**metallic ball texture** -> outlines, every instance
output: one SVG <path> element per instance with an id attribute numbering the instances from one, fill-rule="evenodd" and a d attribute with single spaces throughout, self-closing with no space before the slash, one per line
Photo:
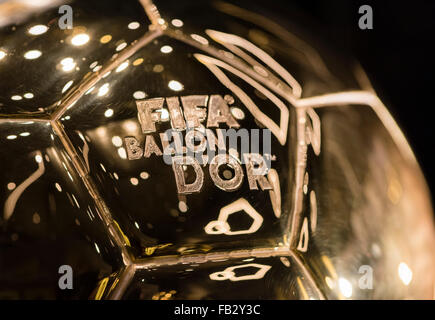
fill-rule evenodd
<path id="1" fill-rule="evenodd" d="M 424 177 L 404 136 L 373 89 L 363 71 L 348 58 L 311 44 L 293 19 L 272 12 L 260 1 L 125 1 L 72 1 L 68 4 L 73 10 L 73 29 L 59 28 L 59 1 L 13 1 L 0 2 L 0 176 L 2 212 L 0 216 L 0 298 L 17 299 L 405 299 L 433 299 L 435 270 L 433 213 Z M 184 154 L 200 144 L 182 145 L 179 164 L 165 161 L 165 131 L 172 128 L 184 137 L 200 132 L 215 135 L 231 128 L 237 131 L 270 133 L 270 152 L 256 158 L 267 146 L 263 144 L 244 161 L 238 150 L 231 150 L 203 163 Z M 58 269 L 66 265 L 73 269 L 73 288 L 62 290 L 65 281 Z M 265 174 L 253 174 L 258 167 L 253 158 L 270 160 Z"/>

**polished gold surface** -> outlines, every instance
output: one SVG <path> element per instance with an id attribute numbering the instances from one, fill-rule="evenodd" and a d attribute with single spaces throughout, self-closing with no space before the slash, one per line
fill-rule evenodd
<path id="1" fill-rule="evenodd" d="M 271 299 L 433 299 L 435 270 L 433 214 L 426 183 L 407 141 L 361 70 L 336 53 L 325 55 L 284 24 L 291 18 L 271 15 L 264 8 L 219 1 L 130 1 L 70 1 L 74 14 L 74 29 L 61 30 L 57 25 L 59 2 L 45 1 L 44 7 L 28 7 L 16 14 L 17 0 L 0 4 L 0 159 L 3 212 L 0 218 L 0 298 L 23 299 Z M 208 139 L 229 128 L 250 130 L 267 129 L 271 141 L 269 154 L 262 149 L 270 165 L 264 174 L 255 174 L 260 160 L 253 152 L 246 159 L 231 150 L 206 162 L 176 163 L 164 156 L 167 144 L 163 136 L 171 128 L 185 137 L 201 133 Z M 60 290 L 58 267 L 69 264 L 74 272 L 74 289 Z M 180 159 L 186 159 L 185 153 L 200 146 L 182 149 Z M 219 170 L 227 162 L 227 172 Z"/>

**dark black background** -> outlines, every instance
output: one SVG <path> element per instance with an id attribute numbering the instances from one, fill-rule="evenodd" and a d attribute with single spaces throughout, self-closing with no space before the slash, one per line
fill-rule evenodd
<path id="1" fill-rule="evenodd" d="M 432 111 L 434 107 L 435 77 L 434 49 L 435 33 L 435 0 L 418 0 L 408 1 L 386 0 L 369 1 L 355 0 L 275 0 L 272 5 L 281 7 L 283 11 L 298 9 L 319 29 L 324 39 L 335 49 L 348 52 L 357 58 L 369 76 L 376 91 L 392 113 L 407 137 L 427 178 L 434 200 L 435 180 L 435 153 L 433 152 L 435 135 L 435 125 Z M 373 8 L 374 24 L 373 30 L 361 30 L 358 25 L 358 21 L 361 16 L 358 12 L 359 6 L 369 4 Z"/>

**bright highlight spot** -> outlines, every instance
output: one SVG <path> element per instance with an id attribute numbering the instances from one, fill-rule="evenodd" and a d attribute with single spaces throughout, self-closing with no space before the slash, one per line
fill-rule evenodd
<path id="1" fill-rule="evenodd" d="M 406 286 L 408 286 L 412 280 L 413 275 L 412 271 L 408 266 L 406 263 L 402 262 L 399 265 L 398 269 L 398 273 L 401 280 Z"/>
<path id="2" fill-rule="evenodd" d="M 73 37 L 71 40 L 72 45 L 77 46 L 81 46 L 86 44 L 90 39 L 89 35 L 85 34 L 84 32 Z"/>
<path id="3" fill-rule="evenodd" d="M 119 66 L 118 67 L 116 70 L 117 73 L 122 71 L 126 69 L 129 65 L 129 62 L 127 61 L 125 62 L 124 62 Z"/>
<path id="4" fill-rule="evenodd" d="M 7 136 L 8 141 L 9 140 L 13 140 L 17 138 L 17 136 L 15 135 L 11 135 Z"/>
<path id="5" fill-rule="evenodd" d="M 169 119 L 169 113 L 167 109 L 165 108 L 163 108 L 157 111 L 160 111 L 161 115 L 161 120 L 164 121 L 168 121 Z"/>
<path id="6" fill-rule="evenodd" d="M 132 185 L 137 186 L 139 182 L 140 181 L 136 178 L 131 178 L 130 181 Z"/>
<path id="7" fill-rule="evenodd" d="M 127 154 L 125 148 L 121 147 L 122 148 L 118 148 L 118 155 L 119 155 L 121 159 L 127 159 Z"/>
<path id="8" fill-rule="evenodd" d="M 204 45 L 208 45 L 209 43 L 207 39 L 199 35 L 195 34 L 191 34 L 191 37 L 198 42 Z"/>
<path id="9" fill-rule="evenodd" d="M 171 46 L 166 45 L 162 47 L 161 47 L 160 51 L 163 53 L 167 54 L 168 53 L 172 52 L 173 50 Z"/>
<path id="10" fill-rule="evenodd" d="M 29 99 L 31 99 L 35 96 L 31 93 L 25 93 L 24 96 L 24 98 Z"/>
<path id="11" fill-rule="evenodd" d="M 33 35 L 40 35 L 46 33 L 48 29 L 48 27 L 44 25 L 35 25 L 29 29 L 29 33 Z"/>
<path id="12" fill-rule="evenodd" d="M 7 56 L 5 55 L 7 55 L 5 51 L 1 50 L 0 51 L 0 60 L 1 60 Z"/>
<path id="13" fill-rule="evenodd" d="M 141 100 L 139 99 L 144 99 L 146 97 L 146 93 L 142 91 L 136 91 L 135 93 L 134 91 L 133 97 L 136 99 Z"/>
<path id="14" fill-rule="evenodd" d="M 243 110 L 240 110 L 242 109 L 236 107 L 232 107 L 231 110 L 232 115 L 238 120 L 243 120 L 245 118 L 245 114 L 244 114 Z"/>
<path id="15" fill-rule="evenodd" d="M 42 54 L 42 52 L 38 50 L 31 50 L 27 52 L 24 55 L 25 59 L 31 60 L 39 58 Z"/>
<path id="16" fill-rule="evenodd" d="M 187 212 L 188 208 L 186 203 L 184 201 L 180 201 L 178 205 L 180 211 L 184 213 Z"/>
<path id="17" fill-rule="evenodd" d="M 133 63 L 134 66 L 137 66 L 143 63 L 144 59 L 143 58 L 140 58 L 136 59 Z"/>
<path id="18" fill-rule="evenodd" d="M 114 146 L 119 147 L 123 146 L 122 145 L 122 141 L 121 137 L 117 136 L 113 136 L 112 138 L 112 142 Z"/>
<path id="19" fill-rule="evenodd" d="M 350 298 L 352 295 L 352 291 L 353 291 L 351 283 L 346 279 L 344 278 L 339 278 L 338 282 L 339 286 L 339 288 L 341 292 L 345 298 Z"/>
<path id="20" fill-rule="evenodd" d="M 93 93 L 93 91 L 95 88 L 95 86 L 91 87 L 85 94 L 86 95 L 90 94 L 92 91 Z"/>
<path id="21" fill-rule="evenodd" d="M 140 27 L 140 23 L 135 21 L 133 22 L 131 22 L 128 26 L 129 29 L 134 30 Z"/>
<path id="22" fill-rule="evenodd" d="M 334 284 L 333 280 L 329 277 L 327 277 L 329 276 L 325 277 L 325 281 L 329 288 L 332 289 L 333 289 L 334 285 Z"/>
<path id="23" fill-rule="evenodd" d="M 107 117 L 108 118 L 113 116 L 114 112 L 113 109 L 107 109 L 104 114 L 106 118 Z"/>
<path id="24" fill-rule="evenodd" d="M 128 43 L 124 42 L 120 44 L 116 47 L 116 51 L 120 51 L 124 49 L 126 46 L 127 48 L 127 44 Z"/>
<path id="25" fill-rule="evenodd" d="M 73 84 L 73 80 L 70 81 L 66 84 L 62 90 L 62 93 L 66 92 L 72 85 Z"/>
<path id="26" fill-rule="evenodd" d="M 110 42 L 112 38 L 112 36 L 110 35 L 103 35 L 105 36 L 101 37 L 100 42 L 104 44 Z"/>
<path id="27" fill-rule="evenodd" d="M 36 155 L 35 158 L 35 160 L 37 163 L 41 163 L 43 160 L 41 156 L 42 155 Z"/>
<path id="28" fill-rule="evenodd" d="M 69 57 L 62 59 L 60 63 L 61 63 L 63 71 L 68 72 L 72 70 L 76 67 L 76 63 L 75 63 L 73 58 Z"/>
<path id="29" fill-rule="evenodd" d="M 146 172 L 142 172 L 141 171 L 140 176 L 143 180 L 147 180 L 149 178 L 149 174 Z"/>
<path id="30" fill-rule="evenodd" d="M 107 83 L 105 84 L 104 85 L 100 87 L 98 94 L 98 96 L 101 96 L 99 97 L 106 95 L 108 93 L 109 89 L 109 84 Z"/>
<path id="31" fill-rule="evenodd" d="M 18 95 L 15 95 L 11 97 L 11 100 L 17 101 L 22 100 L 22 97 Z"/>
<path id="32" fill-rule="evenodd" d="M 62 192 L 62 190 L 61 186 L 57 183 L 55 183 L 55 185 L 56 189 L 60 192 Z"/>
<path id="33" fill-rule="evenodd" d="M 182 20 L 178 19 L 173 19 L 171 22 L 174 27 L 182 27 L 184 23 L 183 22 Z"/>
<path id="34" fill-rule="evenodd" d="M 102 66 L 101 65 L 97 65 L 97 66 L 93 68 L 93 72 L 97 72 L 102 69 Z"/>
<path id="35" fill-rule="evenodd" d="M 176 91 L 180 91 L 184 89 L 184 86 L 179 82 L 175 80 L 171 80 L 168 84 L 168 86 L 171 90 Z"/>

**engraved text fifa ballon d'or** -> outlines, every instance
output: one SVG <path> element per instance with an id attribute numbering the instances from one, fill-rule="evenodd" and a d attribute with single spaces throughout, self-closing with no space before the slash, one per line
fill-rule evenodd
<path id="1" fill-rule="evenodd" d="M 0 299 L 430 299 L 434 297 L 435 270 L 433 214 L 427 186 L 410 146 L 362 70 L 339 52 L 327 53 L 308 42 L 289 16 L 271 15 L 266 4 L 244 1 L 86 1 L 74 0 L 60 10 L 61 3 L 57 0 L 26 2 L 10 0 L 0 2 L 0 174 L 2 211 L 0 215 Z"/>

